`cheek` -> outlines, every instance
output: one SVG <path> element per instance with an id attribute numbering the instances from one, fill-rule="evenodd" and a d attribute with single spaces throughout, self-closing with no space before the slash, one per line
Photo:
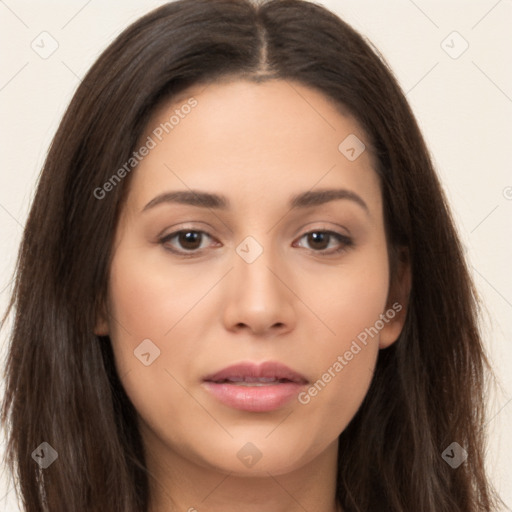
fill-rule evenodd
<path id="1" fill-rule="evenodd" d="M 193 409 L 195 403 L 182 387 L 189 362 L 194 360 L 194 347 L 189 343 L 183 343 L 184 329 L 188 324 L 186 315 L 205 291 L 208 283 L 204 283 L 204 290 L 192 287 L 190 277 L 181 272 L 163 273 L 162 268 L 149 258 L 129 251 L 118 251 L 111 267 L 109 292 L 110 318 L 110 335 L 117 371 L 124 389 L 138 413 L 139 420 L 153 424 L 154 428 L 173 424 L 173 429 L 164 429 L 171 440 L 176 432 L 188 429 L 181 411 Z"/>
<path id="2" fill-rule="evenodd" d="M 179 330 L 180 322 L 195 303 L 201 291 L 193 288 L 184 273 L 176 272 L 163 274 L 161 268 L 136 251 L 124 250 L 117 253 L 112 263 L 109 282 L 110 335 L 119 376 L 130 373 L 138 375 L 143 368 L 145 379 L 158 371 L 158 367 L 165 368 L 168 360 L 172 358 L 183 344 L 170 342 Z"/>
<path id="3" fill-rule="evenodd" d="M 206 280 L 195 279 L 191 272 L 178 269 L 170 269 L 164 257 L 157 253 L 158 259 L 149 252 L 125 251 L 117 255 L 112 264 L 110 276 L 110 307 L 112 316 L 113 330 L 122 337 L 132 337 L 134 342 L 141 337 L 160 339 L 172 337 L 172 329 L 194 306 L 211 284 Z"/>
<path id="4" fill-rule="evenodd" d="M 311 290 L 307 297 L 319 318 L 323 320 L 326 328 L 323 336 L 326 346 L 338 353 L 348 349 L 352 340 L 367 329 L 373 326 L 385 310 L 387 300 L 389 284 L 388 257 L 384 244 L 380 244 L 376 249 L 351 253 L 339 266 L 309 273 L 302 285 L 303 289 Z"/>
<path id="5" fill-rule="evenodd" d="M 371 382 L 377 355 L 377 350 L 355 343 L 350 349 L 333 355 L 317 375 L 315 380 L 299 395 L 298 400 L 304 411 L 304 424 L 308 424 L 308 430 L 315 432 L 323 432 L 328 439 L 333 439 L 341 433 L 355 415 L 365 397 Z"/>
<path id="6" fill-rule="evenodd" d="M 334 280 L 331 274 L 316 279 L 312 294 L 309 298 L 326 327 L 321 327 L 324 334 L 317 338 L 316 350 L 310 353 L 311 366 L 316 369 L 315 380 L 298 400 L 306 408 L 311 408 L 307 418 L 326 421 L 334 436 L 336 429 L 342 430 L 356 413 L 364 398 L 371 382 L 379 350 L 379 334 L 383 324 L 380 314 L 385 314 L 389 282 L 387 253 L 382 249 L 351 260 L 351 264 L 340 266 Z"/>

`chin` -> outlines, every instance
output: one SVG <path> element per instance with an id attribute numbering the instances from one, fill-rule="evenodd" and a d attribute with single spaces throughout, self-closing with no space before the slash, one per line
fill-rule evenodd
<path id="1" fill-rule="evenodd" d="M 228 443 L 217 443 L 215 450 L 209 449 L 198 455 L 202 460 L 202 464 L 221 472 L 244 477 L 250 476 L 255 477 L 268 477 L 269 473 L 276 476 L 297 470 L 319 455 L 312 447 L 302 447 L 301 452 L 296 449 L 301 444 L 300 439 L 288 439 L 287 443 L 283 444 L 282 440 L 274 440 L 261 438 L 261 441 L 250 441 L 250 435 L 242 438 L 230 439 Z"/>

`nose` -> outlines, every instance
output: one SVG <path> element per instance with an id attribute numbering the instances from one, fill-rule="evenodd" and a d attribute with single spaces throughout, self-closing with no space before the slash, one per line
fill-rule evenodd
<path id="1" fill-rule="evenodd" d="M 223 319 L 226 329 L 230 331 L 237 331 L 246 330 L 254 335 L 271 337 L 293 330 L 296 323 L 296 307 L 297 295 L 293 292 L 294 282 L 292 274 L 284 261 L 267 249 L 263 247 L 263 251 L 252 263 L 236 254 L 234 256 L 234 269 L 228 274 L 229 283 L 226 290 L 227 296 L 223 313 Z"/>

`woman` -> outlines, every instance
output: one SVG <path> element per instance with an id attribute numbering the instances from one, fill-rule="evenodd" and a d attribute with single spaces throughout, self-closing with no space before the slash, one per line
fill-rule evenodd
<path id="1" fill-rule="evenodd" d="M 475 512 L 494 510 L 498 500 L 484 472 L 482 425 L 486 358 L 478 332 L 474 293 L 451 217 L 416 121 L 391 72 L 359 34 L 324 8 L 302 0 L 274 0 L 257 4 L 248 0 L 180 0 L 153 11 L 124 31 L 99 58 L 78 88 L 57 132 L 42 173 L 21 246 L 12 303 L 16 315 L 8 358 L 3 423 L 10 421 L 9 462 L 18 469 L 25 510 L 75 511 L 262 510 Z"/>

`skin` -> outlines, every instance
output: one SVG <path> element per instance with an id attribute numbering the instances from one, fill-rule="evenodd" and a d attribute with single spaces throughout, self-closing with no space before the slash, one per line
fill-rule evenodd
<path id="1" fill-rule="evenodd" d="M 189 88 L 184 95 L 158 109 L 148 124 L 142 142 L 192 96 L 199 102 L 141 162 L 134 172 L 116 233 L 110 275 L 107 311 L 97 320 L 96 333 L 110 335 L 120 380 L 137 411 L 151 479 L 151 512 L 178 511 L 246 512 L 334 511 L 338 437 L 356 413 L 368 391 L 379 350 L 395 342 L 403 326 L 410 279 L 408 269 L 403 267 L 391 284 L 380 187 L 369 146 L 355 161 L 349 161 L 337 148 L 350 133 L 365 141 L 361 127 L 320 93 L 298 83 L 275 80 L 257 84 L 237 79 Z M 364 330 L 372 326 L 397 300 L 404 308 L 378 332 L 307 405 L 295 399 L 273 412 L 243 412 L 221 404 L 202 386 L 203 376 L 240 361 L 280 361 L 315 383 Z M 165 202 L 143 211 L 146 204 L 163 192 L 190 189 L 222 194 L 233 204 L 226 211 Z M 289 209 L 288 200 L 292 195 L 322 188 L 344 188 L 358 195 L 367 206 L 367 211 L 352 199 L 335 200 L 314 207 Z M 187 252 L 186 239 L 176 237 L 161 244 L 160 238 L 181 229 L 207 232 L 196 241 L 193 257 L 184 257 L 167 249 Z M 235 248 L 249 235 L 261 245 L 263 253 L 251 264 L 240 257 Z M 151 339 L 161 354 L 147 367 L 133 355 L 143 339 Z M 236 455 L 249 441 L 259 449 L 261 460 L 247 468 Z M 353 240 L 349 246 L 333 238 L 318 242 L 305 233 L 330 230 Z"/>

